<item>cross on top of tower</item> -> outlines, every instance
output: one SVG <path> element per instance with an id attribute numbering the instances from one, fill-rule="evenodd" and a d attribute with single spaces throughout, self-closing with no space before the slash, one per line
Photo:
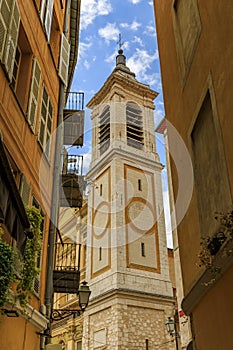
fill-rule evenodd
<path id="1" fill-rule="evenodd" d="M 118 52 L 119 54 L 123 54 L 122 46 L 124 45 L 124 42 L 122 42 L 122 36 L 120 32 L 119 34 L 119 38 L 118 42 L 119 48 Z"/>

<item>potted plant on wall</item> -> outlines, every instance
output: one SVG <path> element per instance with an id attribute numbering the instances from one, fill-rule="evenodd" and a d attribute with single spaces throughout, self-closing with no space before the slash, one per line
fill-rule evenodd
<path id="1" fill-rule="evenodd" d="M 212 265 L 214 261 L 216 255 L 221 254 L 224 256 L 233 254 L 232 249 L 227 249 L 227 243 L 232 240 L 233 236 L 233 210 L 224 214 L 222 213 L 216 214 L 215 218 L 220 223 L 219 228 L 213 235 L 202 238 L 201 243 L 201 250 L 198 256 L 200 261 L 199 266 L 204 266 L 207 268 L 214 268 L 217 272 L 217 267 Z"/>

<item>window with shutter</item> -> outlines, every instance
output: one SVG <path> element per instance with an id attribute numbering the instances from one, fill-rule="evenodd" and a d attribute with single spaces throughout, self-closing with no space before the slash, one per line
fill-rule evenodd
<path id="1" fill-rule="evenodd" d="M 12 78 L 12 86 L 14 90 L 16 90 L 17 80 L 18 80 L 19 70 L 21 58 L 21 52 L 19 47 L 17 47 L 16 52 L 15 58 L 13 71 Z"/>
<path id="2" fill-rule="evenodd" d="M 0 0 L 0 57 L 1 61 L 4 55 L 4 51 L 6 42 L 7 32 L 9 28 L 9 26 L 11 15 L 11 9 L 14 1 L 2 0 Z"/>
<path id="3" fill-rule="evenodd" d="M 53 109 L 52 104 L 49 97 L 46 89 L 44 85 L 43 89 L 42 102 L 41 106 L 40 125 L 38 139 L 47 157 L 49 157 L 50 151 L 50 140 L 52 129 L 52 125 Z"/>
<path id="4" fill-rule="evenodd" d="M 41 76 L 41 72 L 40 67 L 36 59 L 34 59 L 33 63 L 32 74 L 30 91 L 28 107 L 27 116 L 29 123 L 34 131 L 35 130 L 36 118 L 38 103 L 38 98 L 40 87 Z"/>
<path id="5" fill-rule="evenodd" d="M 20 195 L 21 195 L 24 206 L 27 206 L 29 204 L 30 196 L 30 186 L 24 174 L 21 174 L 20 185 Z"/>
<path id="6" fill-rule="evenodd" d="M 62 32 L 61 39 L 60 60 L 59 63 L 59 75 L 65 85 L 67 85 L 68 77 L 69 58 L 70 50 L 70 45 L 65 35 Z"/>
<path id="7" fill-rule="evenodd" d="M 11 15 L 10 22 L 7 35 L 4 52 L 3 58 L 3 62 L 7 71 L 10 81 L 12 78 L 14 64 L 17 45 L 19 31 L 20 17 L 19 9 L 17 4 L 15 0 L 13 3 L 13 7 L 11 9 Z"/>
<path id="8" fill-rule="evenodd" d="M 52 18 L 53 10 L 54 0 L 43 0 L 41 4 L 41 7 L 40 16 L 46 32 L 48 40 L 50 39 L 51 28 L 52 22 Z"/>

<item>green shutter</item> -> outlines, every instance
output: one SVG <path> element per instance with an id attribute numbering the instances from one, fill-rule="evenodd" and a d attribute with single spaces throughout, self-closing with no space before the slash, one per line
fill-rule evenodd
<path id="1" fill-rule="evenodd" d="M 12 0 L 11 1 L 5 0 L 0 0 L 0 59 L 1 61 L 4 55 L 6 41 L 8 29 L 9 29 L 9 25 L 11 17 L 11 9 L 14 1 Z"/>
<path id="2" fill-rule="evenodd" d="M 69 58 L 70 50 L 70 45 L 65 35 L 62 32 L 61 39 L 60 55 L 59 68 L 59 75 L 65 85 L 67 85 L 68 77 Z"/>
<path id="3" fill-rule="evenodd" d="M 5 65 L 10 80 L 11 80 L 13 72 L 14 63 L 15 57 L 18 38 L 20 19 L 20 14 L 18 6 L 16 2 L 17 1 L 14 1 L 11 13 L 11 17 L 10 22 L 8 33 L 6 41 L 6 50 L 4 51 L 3 62 Z"/>
<path id="4" fill-rule="evenodd" d="M 30 195 L 30 186 L 26 179 L 25 175 L 23 174 L 21 174 L 20 185 L 20 195 L 21 195 L 24 206 L 25 206 L 29 205 Z"/>
<path id="5" fill-rule="evenodd" d="M 41 76 L 41 72 L 40 67 L 36 59 L 34 59 L 32 71 L 31 85 L 29 99 L 27 115 L 27 118 L 33 130 L 35 130 L 36 118 L 37 111 L 38 107 L 38 99 L 40 87 Z"/>
<path id="6" fill-rule="evenodd" d="M 47 6 L 46 11 L 45 20 L 44 24 L 47 35 L 48 41 L 50 38 L 50 37 L 52 21 L 53 10 L 54 0 L 48 0 L 47 2 Z"/>

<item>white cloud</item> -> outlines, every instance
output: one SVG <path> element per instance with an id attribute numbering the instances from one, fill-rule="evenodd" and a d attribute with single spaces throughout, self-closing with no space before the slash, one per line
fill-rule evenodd
<path id="1" fill-rule="evenodd" d="M 80 42 L 79 45 L 79 58 L 82 59 L 86 56 L 86 51 L 91 48 L 92 44 L 92 42 L 87 43 L 83 42 Z"/>
<path id="2" fill-rule="evenodd" d="M 132 4 L 136 4 L 140 3 L 141 0 L 129 0 Z"/>
<path id="3" fill-rule="evenodd" d="M 148 69 L 149 71 L 153 62 L 158 59 L 158 51 L 151 55 L 145 50 L 142 50 L 138 48 L 137 47 L 136 51 L 133 56 L 132 56 L 128 59 L 127 64 L 131 70 L 133 72 L 136 74 L 136 78 L 140 81 L 144 81 L 146 83 L 150 85 L 156 85 L 160 84 L 161 85 L 160 77 L 159 73 L 151 73 L 153 74 L 148 73 Z"/>
<path id="4" fill-rule="evenodd" d="M 89 153 L 84 154 L 83 157 L 83 173 L 86 174 L 88 172 L 90 164 L 92 157 L 91 150 L 90 148 Z"/>
<path id="5" fill-rule="evenodd" d="M 141 47 L 144 47 L 144 44 L 141 38 L 137 36 L 134 36 L 134 38 L 132 42 L 135 43 L 139 44 Z"/>
<path id="6" fill-rule="evenodd" d="M 96 17 L 100 16 L 107 15 L 112 11 L 111 1 L 109 0 L 83 0 L 85 1 L 81 1 L 81 29 L 85 29 L 91 24 L 92 24 Z"/>
<path id="7" fill-rule="evenodd" d="M 104 38 L 107 43 L 111 42 L 109 41 L 113 41 L 117 42 L 120 30 L 119 32 L 119 30 L 116 25 L 116 23 L 107 23 L 107 25 L 105 27 L 101 28 L 98 30 L 98 34 L 103 38 Z"/>
<path id="8" fill-rule="evenodd" d="M 154 114 L 155 127 L 157 127 L 161 121 L 164 117 L 164 110 L 163 108 L 159 108 L 158 104 L 156 103 L 156 99 L 155 101 L 155 106 L 156 108 Z"/>
<path id="9" fill-rule="evenodd" d="M 149 36 L 155 36 L 156 38 L 156 31 L 155 26 L 151 24 L 152 25 L 147 25 L 145 30 L 144 30 L 143 34 L 145 34 Z"/>
<path id="10" fill-rule="evenodd" d="M 149 1 L 148 4 L 151 6 L 153 6 L 153 1 Z"/>
<path id="11" fill-rule="evenodd" d="M 116 56 L 116 52 L 115 51 L 112 55 L 108 56 L 105 60 L 105 62 L 109 63 L 113 63 L 115 60 Z"/>
<path id="12" fill-rule="evenodd" d="M 130 46 L 130 42 L 128 41 L 124 42 L 123 43 L 122 49 L 125 50 L 129 50 Z"/>
<path id="13" fill-rule="evenodd" d="M 139 30 L 138 29 L 142 24 L 138 22 L 135 20 L 130 24 L 128 23 L 122 23 L 119 25 L 123 28 L 135 31 Z"/>
<path id="14" fill-rule="evenodd" d="M 90 68 L 90 64 L 86 59 L 84 62 L 84 67 L 88 70 Z"/>

